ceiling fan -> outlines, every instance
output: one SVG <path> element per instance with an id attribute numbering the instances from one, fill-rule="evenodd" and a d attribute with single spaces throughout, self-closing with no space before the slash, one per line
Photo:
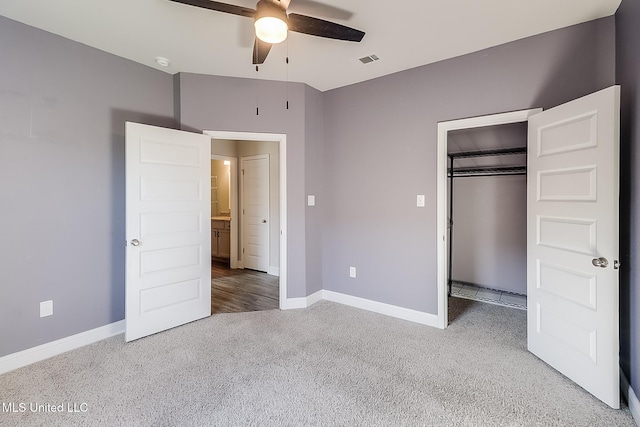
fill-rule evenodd
<path id="1" fill-rule="evenodd" d="M 253 64 L 263 64 L 273 44 L 280 43 L 286 39 L 288 31 L 292 31 L 327 38 L 356 42 L 360 42 L 364 36 L 364 32 L 336 23 L 304 15 L 293 13 L 287 14 L 286 10 L 289 2 L 285 0 L 259 0 L 255 9 L 209 0 L 169 0 L 179 3 L 226 13 L 247 17 L 254 19 L 256 37 L 253 50 Z"/>

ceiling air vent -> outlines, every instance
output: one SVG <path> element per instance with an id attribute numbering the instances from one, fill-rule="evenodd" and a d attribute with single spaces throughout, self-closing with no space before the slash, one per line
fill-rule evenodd
<path id="1" fill-rule="evenodd" d="M 372 62 L 377 61 L 380 59 L 377 55 L 373 54 L 372 55 L 366 56 L 359 59 L 363 64 L 367 64 Z"/>

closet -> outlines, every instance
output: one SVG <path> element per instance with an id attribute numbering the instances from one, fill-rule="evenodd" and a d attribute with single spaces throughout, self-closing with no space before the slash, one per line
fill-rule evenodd
<path id="1" fill-rule="evenodd" d="M 522 308 L 526 307 L 526 183 L 527 126 L 525 122 L 452 131 L 448 135 L 448 257 L 448 288 L 449 295 Z"/>

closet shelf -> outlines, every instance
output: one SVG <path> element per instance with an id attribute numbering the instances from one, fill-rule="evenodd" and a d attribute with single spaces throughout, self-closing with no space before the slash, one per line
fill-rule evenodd
<path id="1" fill-rule="evenodd" d="M 453 177 L 491 176 L 504 175 L 521 175 L 526 174 L 526 166 L 505 166 L 503 167 L 481 167 L 459 168 L 454 168 L 453 171 Z M 451 177 L 452 169 L 449 169 L 449 174 Z"/>
<path id="2" fill-rule="evenodd" d="M 449 153 L 448 156 L 453 159 L 478 157 L 499 156 L 506 155 L 523 154 L 527 153 L 527 147 L 515 147 L 513 148 L 501 149 L 487 150 L 469 151 L 465 152 Z"/>

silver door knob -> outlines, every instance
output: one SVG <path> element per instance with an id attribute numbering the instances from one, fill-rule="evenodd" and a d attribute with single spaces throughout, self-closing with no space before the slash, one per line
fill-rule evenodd
<path id="1" fill-rule="evenodd" d="M 131 241 L 131 245 L 134 246 L 140 246 L 140 241 L 138 239 L 134 239 Z"/>
<path id="2" fill-rule="evenodd" d="M 608 265 L 608 261 L 606 258 L 602 257 L 598 258 L 594 258 L 592 261 L 592 263 L 595 267 L 606 268 Z"/>

